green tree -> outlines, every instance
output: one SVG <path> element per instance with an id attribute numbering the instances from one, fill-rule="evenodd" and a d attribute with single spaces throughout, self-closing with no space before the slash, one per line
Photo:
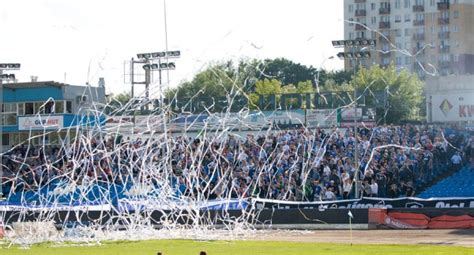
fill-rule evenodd
<path id="1" fill-rule="evenodd" d="M 296 63 L 290 60 L 283 58 L 279 58 L 275 59 L 265 59 L 259 68 L 263 71 L 259 74 L 258 79 L 262 80 L 266 78 L 276 79 L 280 81 L 283 85 L 296 84 L 299 82 L 310 80 L 311 81 L 313 80 L 317 71 L 312 66 L 308 67 L 299 63 Z"/>
<path id="2" fill-rule="evenodd" d="M 423 88 L 423 84 L 416 74 L 411 73 L 406 70 L 397 71 L 395 66 L 391 65 L 384 69 L 377 65 L 373 65 L 370 69 L 361 68 L 356 74 L 352 80 L 352 84 L 359 91 L 365 91 L 366 94 L 376 94 L 380 95 L 380 92 L 387 92 L 381 94 L 386 96 L 388 103 L 386 107 L 382 106 L 382 114 L 377 113 L 379 117 L 383 117 L 386 113 L 386 121 L 390 123 L 396 123 L 402 120 L 418 120 L 421 118 L 420 113 L 423 99 L 422 94 Z M 378 101 L 386 99 L 379 96 Z"/>
<path id="3" fill-rule="evenodd" d="M 121 112 L 124 110 L 124 106 L 130 101 L 131 97 L 129 93 L 127 92 L 123 92 L 116 95 L 113 95 L 113 94 L 109 96 L 107 102 L 107 106 L 105 110 L 107 113 L 111 113 L 116 112 L 116 113 Z"/>

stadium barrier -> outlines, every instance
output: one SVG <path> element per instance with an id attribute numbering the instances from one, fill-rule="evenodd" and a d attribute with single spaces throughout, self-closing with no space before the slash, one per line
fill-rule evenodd
<path id="1" fill-rule="evenodd" d="M 412 209 L 397 209 L 375 208 L 368 209 L 368 219 L 369 229 L 389 228 L 398 229 L 465 229 L 474 228 L 474 208 L 440 209 L 426 208 Z"/>
<path id="2" fill-rule="evenodd" d="M 126 226 L 131 224 L 138 219 L 148 221 L 158 229 L 167 223 L 182 225 L 198 224 L 202 225 L 225 226 L 233 223 L 234 219 L 240 219 L 258 228 L 309 229 L 338 229 L 349 228 L 349 214 L 353 215 L 352 222 L 355 229 L 362 229 L 383 227 L 428 229 L 429 228 L 467 228 L 474 224 L 474 198 L 442 198 L 430 199 L 408 198 L 389 199 L 375 198 L 351 199 L 350 200 L 315 202 L 297 202 L 260 199 L 251 199 L 247 201 L 232 200 L 217 200 L 205 202 L 199 209 L 193 209 L 185 206 L 178 210 L 147 208 L 129 201 L 120 207 L 108 205 L 77 206 L 72 209 L 65 206 L 59 210 L 48 208 L 8 205 L 0 206 L 0 217 L 4 219 L 4 225 L 11 225 L 15 222 L 32 222 L 39 221 L 47 215 L 48 220 L 55 222 L 56 228 L 68 228 L 76 226 L 103 225 L 109 224 Z M 240 217 L 245 214 L 251 217 Z"/>

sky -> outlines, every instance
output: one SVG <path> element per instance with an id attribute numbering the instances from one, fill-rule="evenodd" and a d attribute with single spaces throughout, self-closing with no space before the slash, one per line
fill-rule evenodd
<path id="1" fill-rule="evenodd" d="M 20 82 L 29 81 L 31 75 L 38 76 L 39 81 L 48 81 L 52 80 L 77 85 L 88 83 L 96 85 L 99 77 L 105 77 L 107 93 L 118 93 L 130 90 L 128 68 L 125 62 L 140 53 L 162 51 L 166 49 L 164 13 L 164 0 L 1 0 L 0 11 L 0 26 L 3 35 L 0 46 L 0 63 L 21 63 L 23 68 L 15 73 Z M 337 54 L 338 50 L 332 47 L 331 40 L 343 39 L 343 0 L 166 0 L 168 41 L 168 50 L 181 50 L 181 58 L 175 60 L 177 69 L 169 72 L 169 86 L 174 87 L 183 81 L 192 79 L 195 74 L 212 62 L 229 59 L 254 58 L 262 59 L 283 57 L 302 64 L 333 70 L 343 68 L 343 61 L 328 58 Z"/>

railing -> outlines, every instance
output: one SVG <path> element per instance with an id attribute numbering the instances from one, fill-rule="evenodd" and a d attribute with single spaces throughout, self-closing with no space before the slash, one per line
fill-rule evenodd
<path id="1" fill-rule="evenodd" d="M 450 37 L 450 32 L 439 32 L 438 34 L 438 38 L 441 39 L 449 39 Z"/>
<path id="2" fill-rule="evenodd" d="M 413 37 L 414 40 L 424 40 L 425 36 L 424 33 L 416 33 L 418 34 L 414 34 Z"/>
<path id="3" fill-rule="evenodd" d="M 385 37 L 381 36 L 377 39 L 379 39 L 379 42 L 390 42 L 391 38 L 390 35 L 385 35 Z"/>
<path id="4" fill-rule="evenodd" d="M 423 26 L 425 23 L 425 21 L 423 20 L 413 20 L 413 25 L 416 26 Z"/>
<path id="5" fill-rule="evenodd" d="M 387 58 L 391 57 L 391 51 L 387 51 L 381 50 L 383 51 L 379 52 L 380 57 L 382 58 L 386 57 Z"/>
<path id="6" fill-rule="evenodd" d="M 424 48 L 422 47 L 414 47 L 413 50 L 413 52 L 411 53 L 421 55 L 425 53 L 424 50 Z"/>
<path id="7" fill-rule="evenodd" d="M 381 15 L 386 14 L 390 14 L 390 8 L 386 7 L 384 8 L 380 8 L 379 10 L 379 14 Z"/>
<path id="8" fill-rule="evenodd" d="M 366 10 L 364 9 L 359 9 L 355 11 L 355 16 L 359 17 L 362 16 L 366 16 Z"/>
<path id="9" fill-rule="evenodd" d="M 355 26 L 355 30 L 366 30 L 367 28 L 366 29 L 366 24 L 360 25 L 362 24 L 356 24 Z"/>
<path id="10" fill-rule="evenodd" d="M 386 21 L 384 22 L 380 22 L 379 24 L 379 28 L 382 29 L 386 28 L 390 28 L 390 22 Z"/>
<path id="11" fill-rule="evenodd" d="M 365 0 L 355 0 L 355 3 L 364 3 L 367 1 Z"/>
<path id="12" fill-rule="evenodd" d="M 438 18 L 438 24 L 441 25 L 446 25 L 450 23 L 449 20 L 449 18 Z"/>
<path id="13" fill-rule="evenodd" d="M 449 8 L 449 1 L 447 2 L 438 2 L 437 4 L 438 10 L 448 10 Z"/>
<path id="14" fill-rule="evenodd" d="M 442 68 L 447 68 L 451 66 L 451 62 L 449 61 L 439 61 L 438 64 L 439 67 Z"/>
<path id="15" fill-rule="evenodd" d="M 424 5 L 414 5 L 413 8 L 413 12 L 424 12 Z"/>
<path id="16" fill-rule="evenodd" d="M 450 46 L 448 45 L 441 45 L 439 49 L 439 52 L 442 53 L 449 53 L 450 51 Z"/>

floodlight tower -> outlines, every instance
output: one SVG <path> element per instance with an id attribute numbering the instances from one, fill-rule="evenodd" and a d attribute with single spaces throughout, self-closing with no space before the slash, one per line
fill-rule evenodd
<path id="1" fill-rule="evenodd" d="M 21 66 L 21 64 L 17 63 L 0 63 L 0 102 L 3 102 L 3 83 L 4 81 L 9 82 L 14 82 L 16 79 L 15 74 L 4 74 L 4 71 L 12 71 L 19 70 Z M 3 200 L 3 163 L 0 157 L 0 200 Z M 4 152 L 3 151 L 3 125 L 0 125 L 0 149 L 1 147 L 0 153 Z M 2 117 L 1 115 L 0 118 Z"/>
<path id="2" fill-rule="evenodd" d="M 151 80 L 151 72 L 158 71 L 159 86 L 160 94 L 160 106 L 163 106 L 163 100 L 162 77 L 162 70 L 173 70 L 176 68 L 176 64 L 174 62 L 170 62 L 169 59 L 175 59 L 180 57 L 180 51 L 164 51 L 160 52 L 144 53 L 137 54 L 138 59 L 144 63 L 143 68 L 145 71 L 145 78 L 146 96 L 149 100 L 149 87 Z"/>
<path id="3" fill-rule="evenodd" d="M 349 52 L 340 52 L 337 54 L 338 58 L 343 59 L 350 59 L 355 60 L 355 66 L 353 67 L 354 73 L 354 78 L 357 69 L 360 64 L 360 59 L 366 59 L 371 57 L 371 53 L 365 50 L 370 46 L 376 47 L 376 40 L 362 39 L 356 40 L 336 40 L 331 42 L 335 48 L 340 48 L 344 47 L 349 49 Z M 354 144 L 354 148 L 355 174 L 355 198 L 359 198 L 359 169 L 358 148 L 357 125 L 358 127 L 357 118 L 357 111 L 358 105 L 357 94 L 357 90 L 354 86 L 354 100 L 353 104 L 354 114 Z M 360 50 L 359 46 L 366 46 Z"/>

